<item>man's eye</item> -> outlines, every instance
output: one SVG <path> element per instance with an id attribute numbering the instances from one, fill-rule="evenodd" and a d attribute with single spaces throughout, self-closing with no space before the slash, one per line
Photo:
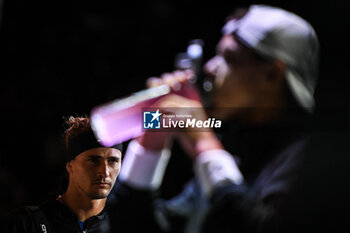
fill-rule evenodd
<path id="1" fill-rule="evenodd" d="M 92 158 L 88 159 L 89 162 L 96 163 L 98 162 L 98 158 Z"/>
<path id="2" fill-rule="evenodd" d="M 119 158 L 112 158 L 108 159 L 109 163 L 118 163 L 119 162 Z"/>

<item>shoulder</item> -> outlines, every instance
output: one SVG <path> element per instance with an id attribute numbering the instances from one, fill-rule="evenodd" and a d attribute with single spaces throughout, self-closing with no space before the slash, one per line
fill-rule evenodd
<path id="1" fill-rule="evenodd" d="M 295 188 L 296 183 L 300 178 L 300 171 L 303 166 L 305 158 L 305 150 L 308 144 L 309 138 L 305 137 L 291 143 L 278 153 L 274 159 L 264 167 L 255 180 L 253 184 L 253 188 L 256 192 L 257 198 L 262 199 L 270 199 L 271 197 L 278 198 L 285 197 L 291 190 Z"/>

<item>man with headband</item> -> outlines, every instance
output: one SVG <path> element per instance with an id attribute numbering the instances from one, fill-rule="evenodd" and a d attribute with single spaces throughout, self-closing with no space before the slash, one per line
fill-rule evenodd
<path id="1" fill-rule="evenodd" d="M 12 213 L 6 221 L 7 228 L 2 228 L 2 232 L 20 233 L 33 232 L 58 233 L 94 232 L 98 233 L 109 232 L 109 226 L 107 222 L 104 209 L 106 204 L 107 198 L 115 183 L 118 176 L 121 164 L 122 154 L 122 145 L 120 144 L 108 148 L 100 145 L 95 138 L 91 128 L 89 118 L 83 117 L 70 117 L 66 122 L 68 126 L 64 136 L 67 153 L 67 159 L 66 168 L 69 178 L 68 187 L 64 193 L 49 200 L 39 207 L 30 207 L 20 208 Z"/>

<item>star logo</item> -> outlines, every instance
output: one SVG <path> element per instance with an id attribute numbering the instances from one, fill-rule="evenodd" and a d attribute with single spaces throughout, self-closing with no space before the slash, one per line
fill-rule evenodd
<path id="1" fill-rule="evenodd" d="M 152 122 L 156 119 L 158 120 L 156 121 L 161 121 L 159 119 L 159 115 L 160 117 L 162 113 L 159 113 L 159 109 L 156 109 L 158 110 L 154 113 L 151 113 L 151 114 L 153 117 L 151 121 Z"/>
<path id="2" fill-rule="evenodd" d="M 143 114 L 143 128 L 146 129 L 160 129 L 161 127 L 161 120 L 160 120 L 162 113 L 158 111 L 160 110 L 158 108 L 157 111 L 144 111 Z"/>

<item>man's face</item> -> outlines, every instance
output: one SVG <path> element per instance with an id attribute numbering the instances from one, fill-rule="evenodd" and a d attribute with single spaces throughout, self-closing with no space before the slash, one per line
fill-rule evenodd
<path id="1" fill-rule="evenodd" d="M 67 168 L 70 177 L 69 184 L 78 194 L 85 195 L 92 199 L 99 199 L 106 198 L 110 192 L 113 187 L 120 170 L 121 164 L 121 153 L 119 150 L 112 148 L 106 148 L 102 147 L 100 148 L 95 148 L 85 151 L 77 156 L 77 157 L 68 163 L 67 164 Z"/>
<path id="2" fill-rule="evenodd" d="M 232 35 L 224 35 L 219 42 L 217 46 L 217 55 L 207 62 L 204 67 L 206 72 L 213 80 L 212 104 L 216 111 L 220 116 L 225 118 L 234 116 L 246 109 L 259 106 L 259 104 L 264 94 L 265 79 L 266 71 L 264 64 L 252 51 L 243 45 Z"/>

